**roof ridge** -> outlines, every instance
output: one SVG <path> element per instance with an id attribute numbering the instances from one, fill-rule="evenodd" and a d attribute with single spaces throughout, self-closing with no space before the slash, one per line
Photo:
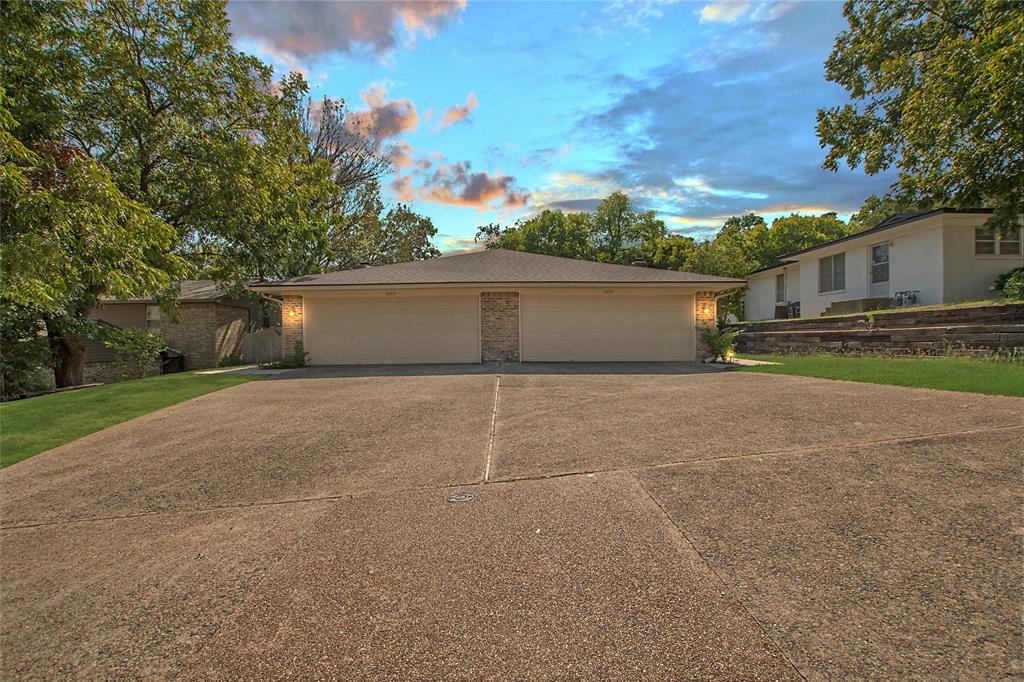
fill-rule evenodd
<path id="1" fill-rule="evenodd" d="M 457 284 L 483 284 L 540 283 L 559 284 L 612 282 L 643 284 L 700 283 L 740 283 L 745 280 L 674 270 L 642 267 L 508 249 L 492 248 L 442 257 L 308 275 L 254 285 L 254 287 L 346 285 Z"/>

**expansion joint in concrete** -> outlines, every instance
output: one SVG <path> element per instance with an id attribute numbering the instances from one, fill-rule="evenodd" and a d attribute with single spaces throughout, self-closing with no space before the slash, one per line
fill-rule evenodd
<path id="1" fill-rule="evenodd" d="M 496 421 L 500 396 L 501 380 L 502 376 L 500 373 L 496 375 L 495 389 L 490 426 L 487 444 L 485 466 L 483 480 L 484 483 L 489 483 L 496 429 Z"/>
<path id="2" fill-rule="evenodd" d="M 727 593 L 752 622 L 759 628 L 766 638 L 775 648 L 777 652 L 788 664 L 801 679 L 806 680 L 806 677 L 778 641 L 769 633 L 767 629 L 739 597 L 732 588 L 722 577 L 710 562 L 704 556 L 696 545 L 676 522 L 660 502 L 643 483 L 644 482 L 631 471 L 631 475 L 650 500 L 657 508 L 680 539 L 687 544 L 723 587 L 723 593 Z"/>

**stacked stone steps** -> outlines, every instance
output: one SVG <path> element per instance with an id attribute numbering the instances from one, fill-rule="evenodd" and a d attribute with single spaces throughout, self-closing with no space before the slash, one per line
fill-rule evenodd
<path id="1" fill-rule="evenodd" d="M 877 314 L 871 320 L 866 314 L 839 318 L 824 318 L 748 323 L 741 325 L 742 331 L 737 340 L 737 351 L 751 353 L 803 353 L 856 351 L 901 352 L 940 352 L 952 347 L 986 352 L 1024 348 L 1024 303 L 963 308 L 946 308 Z"/>

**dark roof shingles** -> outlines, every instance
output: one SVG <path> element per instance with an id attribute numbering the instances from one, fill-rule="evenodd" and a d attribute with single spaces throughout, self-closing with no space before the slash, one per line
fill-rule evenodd
<path id="1" fill-rule="evenodd" d="M 217 281 L 205 279 L 203 280 L 183 280 L 177 284 L 179 301 L 217 301 L 221 299 L 230 298 L 221 287 Z M 122 299 L 104 297 L 103 301 L 116 302 L 132 302 L 137 303 L 154 301 L 152 297 L 145 296 Z"/>
<path id="2" fill-rule="evenodd" d="M 743 280 L 652 268 L 603 263 L 500 249 L 489 249 L 482 251 L 434 259 L 348 270 L 298 277 L 276 282 L 253 285 L 253 288 L 287 286 L 345 286 L 368 285 L 521 283 L 555 283 L 560 284 L 583 283 L 739 283 Z"/>

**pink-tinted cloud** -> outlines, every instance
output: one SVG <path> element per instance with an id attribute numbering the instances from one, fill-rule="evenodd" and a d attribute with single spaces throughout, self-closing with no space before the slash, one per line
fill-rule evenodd
<path id="1" fill-rule="evenodd" d="M 333 52 L 352 53 L 369 52 L 380 57 L 389 53 L 404 35 L 405 43 L 412 44 L 418 36 L 433 36 L 448 20 L 457 15 L 465 8 L 466 0 L 349 0 L 342 2 L 295 0 L 270 0 L 263 2 L 236 0 L 229 3 L 227 11 L 233 34 L 262 42 L 283 53 L 306 59 Z"/>
<path id="2" fill-rule="evenodd" d="M 478 100 L 476 94 L 470 91 L 465 104 L 455 105 L 445 110 L 444 114 L 437 126 L 437 131 L 468 120 L 470 115 L 478 107 Z"/>
<path id="3" fill-rule="evenodd" d="M 451 205 L 474 207 L 482 210 L 496 208 L 514 209 L 524 207 L 530 195 L 516 186 L 514 177 L 505 175 L 499 172 L 492 175 L 486 172 L 472 172 L 470 161 L 461 161 L 453 164 L 444 164 L 437 166 L 425 180 L 419 191 L 419 196 L 428 200 Z"/>
<path id="4" fill-rule="evenodd" d="M 387 146 L 385 153 L 388 158 L 396 169 L 403 169 L 412 166 L 415 162 L 413 155 L 413 147 L 406 141 L 399 140 Z"/>
<path id="5" fill-rule="evenodd" d="M 408 98 L 387 100 L 387 89 L 378 85 L 371 85 L 360 94 L 368 109 L 350 113 L 347 120 L 353 131 L 377 141 L 378 145 L 388 138 L 395 138 L 406 132 L 414 132 L 420 119 L 415 106 Z"/>
<path id="6" fill-rule="evenodd" d="M 411 176 L 398 176 L 391 183 L 392 188 L 396 196 L 400 202 L 411 203 L 415 198 L 416 192 L 413 186 L 413 182 Z"/>

